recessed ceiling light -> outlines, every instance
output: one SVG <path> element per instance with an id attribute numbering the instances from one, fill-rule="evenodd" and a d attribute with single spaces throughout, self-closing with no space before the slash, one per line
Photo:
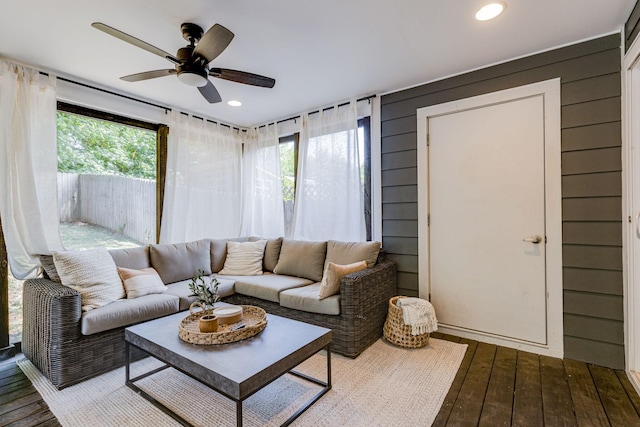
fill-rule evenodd
<path id="1" fill-rule="evenodd" d="M 496 17 L 502 13 L 506 7 L 506 4 L 502 2 L 497 2 L 495 3 L 487 4 L 477 11 L 475 15 L 475 18 L 480 21 L 484 21 L 492 19 Z"/>
<path id="2" fill-rule="evenodd" d="M 242 105 L 243 104 L 239 101 L 235 100 L 231 100 L 227 102 L 227 104 L 234 107 L 238 107 Z"/>

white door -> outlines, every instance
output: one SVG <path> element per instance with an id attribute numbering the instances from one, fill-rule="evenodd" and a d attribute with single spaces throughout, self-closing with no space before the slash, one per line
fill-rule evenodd
<path id="1" fill-rule="evenodd" d="M 542 94 L 537 96 L 435 117 L 428 119 L 429 147 L 429 170 L 431 297 L 441 323 L 448 325 L 546 345 L 545 221 L 544 190 L 544 123 Z"/>
<path id="2" fill-rule="evenodd" d="M 446 332 L 545 354 L 562 356 L 561 222 L 559 124 L 559 92 L 557 96 L 558 118 L 551 123 L 549 119 L 549 95 L 537 88 L 529 90 L 500 93 L 422 110 L 429 145 L 424 151 L 426 161 L 419 172 L 424 195 L 419 203 L 420 212 L 428 213 L 427 233 L 421 232 L 421 250 L 420 281 L 427 281 L 431 300 L 436 310 L 440 329 Z M 550 271 L 547 239 L 552 235 L 553 257 Z M 558 139 L 553 150 L 548 146 L 551 139 Z M 555 300 L 550 304 L 550 293 Z"/>

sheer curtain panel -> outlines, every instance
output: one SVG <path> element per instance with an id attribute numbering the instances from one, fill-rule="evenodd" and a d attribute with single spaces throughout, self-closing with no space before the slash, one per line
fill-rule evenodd
<path id="1" fill-rule="evenodd" d="M 366 241 L 366 235 L 360 154 L 359 153 L 356 102 L 352 101 L 348 106 L 338 107 L 310 115 L 304 113 L 299 155 L 294 214 L 293 235 L 295 239 L 320 240 Z"/>
<path id="2" fill-rule="evenodd" d="M 243 162 L 243 219 L 241 236 L 255 235 L 263 237 L 278 237 L 284 235 L 284 214 L 280 166 L 279 139 L 276 123 L 262 127 L 249 129 L 245 140 Z"/>
<path id="3" fill-rule="evenodd" d="M 42 75 L 36 71 L 0 60 L 0 213 L 10 267 L 15 278 L 22 279 L 34 276 L 40 265 L 37 254 L 49 254 L 51 250 L 61 250 L 57 196 L 56 100 L 55 77 Z"/>
<path id="4" fill-rule="evenodd" d="M 172 111 L 169 126 L 165 196 L 160 237 L 161 243 L 175 243 L 207 238 L 219 238 L 236 237 L 240 234 L 241 212 L 241 175 L 242 141 L 238 131 L 222 125 Z"/>

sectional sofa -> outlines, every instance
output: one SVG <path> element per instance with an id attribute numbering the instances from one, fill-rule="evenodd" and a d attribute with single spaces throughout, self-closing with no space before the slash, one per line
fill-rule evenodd
<path id="1" fill-rule="evenodd" d="M 180 244 L 160 244 L 120 250 L 69 251 L 41 257 L 45 277 L 25 281 L 23 292 L 23 352 L 59 390 L 124 364 L 124 327 L 188 309 L 194 298 L 190 296 L 189 284 L 193 275 L 200 271 L 208 277 L 215 277 L 220 281 L 219 292 L 225 302 L 260 306 L 268 312 L 333 329 L 333 351 L 354 358 L 381 336 L 389 299 L 396 294 L 396 265 L 385 257 L 378 242 L 312 242 L 283 239 L 264 239 L 251 237 L 236 239 L 206 239 Z M 335 289 L 327 291 L 327 278 L 334 280 Z M 90 289 L 77 284 L 83 282 L 98 286 Z M 341 277 L 340 271 L 346 272 L 360 270 Z M 121 274 L 114 280 L 114 271 Z"/>

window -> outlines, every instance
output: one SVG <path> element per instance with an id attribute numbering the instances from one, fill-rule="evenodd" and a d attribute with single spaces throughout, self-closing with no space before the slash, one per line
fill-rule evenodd
<path id="1" fill-rule="evenodd" d="M 151 124 L 58 102 L 57 122 L 58 160 L 58 196 L 61 238 L 66 249 L 85 249 L 95 247 L 121 248 L 156 242 L 161 208 L 167 128 L 163 126 Z M 11 343 L 20 343 L 22 334 L 22 281 L 17 280 L 9 273 L 9 338 Z"/>
<path id="2" fill-rule="evenodd" d="M 139 122 L 61 103 L 57 118 L 58 140 L 58 192 L 61 236 L 65 247 L 69 249 L 85 249 L 93 247 L 121 248 L 156 242 L 156 224 L 157 126 Z"/>
<path id="3" fill-rule="evenodd" d="M 299 134 L 296 134 L 280 138 L 280 143 L 279 148 L 283 198 L 284 203 L 285 235 L 290 238 L 293 218 L 293 214 L 295 199 L 296 182 L 298 159 L 298 148 Z M 371 240 L 371 166 L 370 117 L 366 117 L 358 121 L 358 135 L 361 181 L 363 187 L 367 240 Z"/>

